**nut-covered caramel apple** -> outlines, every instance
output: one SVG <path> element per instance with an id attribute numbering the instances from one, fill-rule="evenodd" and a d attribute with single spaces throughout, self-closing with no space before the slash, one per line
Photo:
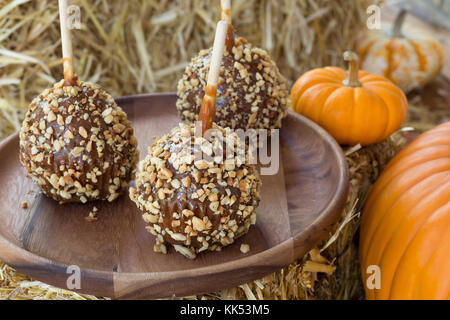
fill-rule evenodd
<path id="1" fill-rule="evenodd" d="M 189 258 L 195 258 L 196 254 L 205 250 L 219 250 L 247 232 L 249 228 L 256 220 L 255 210 L 259 203 L 259 195 L 261 183 L 256 166 L 240 162 L 238 156 L 229 157 L 222 163 L 217 163 L 213 160 L 223 156 L 223 149 L 218 146 L 220 140 L 199 137 L 194 134 L 194 125 L 180 124 L 169 133 L 158 140 L 150 147 L 147 157 L 141 162 L 139 171 L 136 175 L 136 189 L 130 188 L 130 197 L 142 212 L 148 231 L 157 236 L 155 251 L 165 253 L 167 249 L 166 244 L 171 244 L 179 252 Z M 240 147 L 238 137 L 228 129 L 213 127 L 221 131 L 229 146 Z M 204 152 L 208 159 L 195 160 L 195 151 Z M 202 146 L 200 150 L 195 150 L 195 146 Z"/>
<path id="2" fill-rule="evenodd" d="M 199 116 L 199 121 L 196 125 L 181 123 L 170 132 L 159 139 L 149 148 L 147 157 L 141 162 L 140 169 L 136 176 L 136 189 L 130 188 L 130 197 L 143 213 L 143 217 L 147 225 L 147 230 L 156 236 L 155 251 L 167 253 L 166 244 L 171 244 L 179 252 L 189 258 L 194 259 L 197 253 L 207 250 L 214 251 L 233 243 L 235 239 L 245 234 L 256 221 L 255 210 L 259 203 L 261 182 L 256 166 L 250 163 L 246 145 L 232 129 L 219 127 L 213 123 L 218 76 L 224 50 L 227 27 L 227 23 L 221 20 L 217 27 L 208 79 Z"/>
<path id="3" fill-rule="evenodd" d="M 61 203 L 72 202 L 85 202 L 93 200 L 105 200 L 112 201 L 122 194 L 132 174 L 138 160 L 137 142 L 125 113 L 105 91 L 97 85 L 80 81 L 74 72 L 71 37 L 67 13 L 68 5 L 67 0 L 59 0 L 59 8 L 63 57 L 64 79 L 45 91 L 34 99 L 29 106 L 20 133 L 20 160 L 26 170 L 26 174 L 33 180 L 43 193 Z"/>
<path id="4" fill-rule="evenodd" d="M 218 90 L 216 100 L 216 109 L 214 122 L 223 127 L 229 127 L 235 129 L 275 129 L 281 127 L 281 122 L 286 114 L 288 92 L 285 78 L 280 73 L 278 68 L 267 52 L 262 49 L 253 46 L 240 36 L 235 39 L 228 10 L 222 7 L 222 20 L 227 21 L 229 25 L 227 38 L 226 49 L 223 56 L 218 83 Z M 203 97 L 208 75 L 212 49 L 202 50 L 196 57 L 191 60 L 178 84 L 177 93 L 178 98 L 176 104 L 180 118 L 185 122 L 192 123 L 197 120 Z"/>
<path id="5" fill-rule="evenodd" d="M 224 53 L 218 86 L 218 91 L 216 99 L 216 111 L 214 120 L 218 125 L 235 129 L 275 129 L 281 127 L 281 122 L 286 114 L 288 92 L 286 82 L 275 64 L 264 50 L 254 47 L 243 38 L 237 38 L 231 50 Z M 177 91 L 178 100 L 176 104 L 180 118 L 187 123 L 192 123 L 197 120 L 203 96 L 204 89 L 209 68 L 209 62 L 211 55 L 211 48 L 200 52 L 188 65 L 178 84 Z"/>
<path id="6" fill-rule="evenodd" d="M 72 85 L 65 85 L 65 80 L 61 81 L 35 98 L 29 106 L 20 133 L 20 159 L 28 175 L 46 195 L 62 203 L 71 202 L 84 202 L 97 199 L 112 201 L 124 191 L 138 160 L 137 142 L 126 115 L 109 94 L 95 84 L 81 82 L 74 77 Z"/>

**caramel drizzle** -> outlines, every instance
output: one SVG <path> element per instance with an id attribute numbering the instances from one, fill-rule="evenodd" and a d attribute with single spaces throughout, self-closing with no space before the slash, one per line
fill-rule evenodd
<path id="1" fill-rule="evenodd" d="M 204 90 L 205 94 L 203 98 L 199 115 L 198 119 L 201 124 L 201 135 L 203 136 L 206 131 L 212 128 L 212 125 L 215 114 L 215 101 L 217 90 L 217 86 L 211 85 L 206 85 Z"/>
<path id="2" fill-rule="evenodd" d="M 64 86 L 73 86 L 76 84 L 76 80 L 77 78 L 74 74 L 73 65 L 73 61 L 72 57 L 65 57 L 62 59 L 64 74 Z"/>
<path id="3" fill-rule="evenodd" d="M 215 114 L 215 97 L 216 99 L 218 81 L 223 54 L 225 47 L 226 37 L 228 24 L 224 21 L 220 21 L 217 25 L 213 48 L 210 61 L 210 67 L 208 75 L 207 84 L 204 89 L 205 94 L 203 98 L 198 118 L 201 128 L 197 128 L 196 135 L 204 136 L 204 133 L 208 130 L 212 128 L 212 125 Z"/>
<path id="4" fill-rule="evenodd" d="M 231 17 L 231 7 L 230 0 L 221 0 L 221 20 L 226 22 L 228 25 L 227 33 L 225 42 L 225 46 L 228 52 L 231 52 L 235 42 L 235 37 L 234 30 L 232 26 Z"/>
<path id="5" fill-rule="evenodd" d="M 220 1 L 221 15 L 221 19 L 229 24 L 231 24 L 231 1 L 229 0 L 222 0 Z"/>
<path id="6" fill-rule="evenodd" d="M 226 49 L 228 52 L 232 52 L 232 48 L 234 47 L 235 43 L 235 35 L 234 30 L 231 23 L 228 24 L 228 25 L 226 37 L 225 41 L 225 45 Z"/>
<path id="7" fill-rule="evenodd" d="M 223 8 L 223 4 L 222 3 L 221 10 L 221 19 L 225 21 L 229 24 L 231 24 L 231 13 L 229 8 Z"/>

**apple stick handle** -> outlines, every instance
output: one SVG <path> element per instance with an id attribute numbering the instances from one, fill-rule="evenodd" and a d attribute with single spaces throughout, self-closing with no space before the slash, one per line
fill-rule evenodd
<path id="1" fill-rule="evenodd" d="M 67 11 L 68 4 L 67 0 L 59 0 L 59 6 L 60 22 L 62 45 L 63 61 L 63 65 L 65 85 L 74 85 L 75 81 L 73 62 L 72 43 L 70 30 L 68 26 L 68 22 Z"/>
<path id="2" fill-rule="evenodd" d="M 231 5 L 230 0 L 221 0 L 221 19 L 231 25 Z"/>
<path id="3" fill-rule="evenodd" d="M 228 24 L 224 21 L 220 21 L 217 25 L 214 43 L 210 63 L 210 67 L 207 80 L 207 84 L 204 90 L 205 94 L 203 98 L 198 119 L 201 126 L 200 132 L 202 137 L 205 132 L 211 128 L 215 113 L 215 97 L 216 97 L 218 81 L 221 64 L 225 46 L 225 42 Z"/>

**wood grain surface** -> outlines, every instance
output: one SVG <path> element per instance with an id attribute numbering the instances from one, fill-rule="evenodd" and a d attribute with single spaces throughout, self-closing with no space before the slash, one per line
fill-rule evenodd
<path id="1" fill-rule="evenodd" d="M 81 287 L 80 292 L 117 298 L 152 298 L 189 295 L 213 291 L 238 285 L 259 278 L 277 270 L 301 257 L 319 241 L 329 236 L 329 230 L 339 217 L 345 201 L 348 188 L 347 165 L 340 148 L 326 132 L 310 121 L 289 111 L 280 133 L 281 167 L 276 175 L 263 177 L 262 202 L 257 211 L 257 224 L 244 236 L 220 252 L 208 252 L 199 254 L 196 260 L 188 260 L 171 249 L 167 255 L 153 253 L 154 237 L 146 231 L 139 211 L 126 194 L 113 203 L 101 202 L 60 205 L 40 194 L 30 180 L 24 176 L 24 171 L 18 159 L 19 142 L 17 134 L 11 136 L 0 145 L 0 222 L 0 259 L 29 276 L 61 288 L 67 288 L 68 266 L 75 265 L 81 269 Z M 164 134 L 178 122 L 174 93 L 125 97 L 117 100 L 127 113 L 136 131 L 142 158 L 155 137 Z M 85 218 L 95 205 L 99 209 L 97 222 L 87 222 Z M 252 249 L 246 254 L 240 253 L 240 243 L 248 243 Z M 23 201 L 28 202 L 28 209 L 20 208 Z"/>

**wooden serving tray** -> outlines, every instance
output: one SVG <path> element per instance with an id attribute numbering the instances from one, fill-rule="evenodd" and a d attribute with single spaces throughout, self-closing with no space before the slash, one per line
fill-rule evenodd
<path id="1" fill-rule="evenodd" d="M 327 237 L 332 226 L 337 220 L 345 203 L 348 186 L 348 168 L 340 147 L 323 129 L 300 115 L 289 112 L 280 134 L 281 168 L 275 176 L 263 176 L 262 201 L 257 211 L 257 224 L 250 229 L 249 233 L 219 252 L 200 253 L 195 260 L 188 260 L 171 249 L 167 255 L 153 253 L 154 237 L 145 230 L 141 214 L 126 194 L 113 203 L 101 202 L 59 205 L 54 201 L 43 196 L 26 176 L 18 158 L 19 148 L 18 134 L 14 134 L 0 144 L 0 259 L 29 276 L 61 288 L 67 288 L 67 281 L 73 269 L 67 269 L 71 265 L 79 266 L 81 273 L 81 288 L 77 291 L 89 294 L 119 298 L 155 298 L 188 295 L 214 291 L 248 282 L 260 278 L 277 270 L 303 256 L 319 241 Z M 141 160 L 146 154 L 147 146 L 151 145 L 155 136 L 161 136 L 178 123 L 174 94 L 151 94 L 119 98 L 117 102 L 127 112 L 135 130 L 141 152 Z M 87 222 L 85 218 L 95 205 L 98 209 L 98 222 Z M 240 243 L 248 243 L 252 249 L 246 254 L 240 253 Z M 28 202 L 28 209 L 20 208 L 23 201 Z"/>

